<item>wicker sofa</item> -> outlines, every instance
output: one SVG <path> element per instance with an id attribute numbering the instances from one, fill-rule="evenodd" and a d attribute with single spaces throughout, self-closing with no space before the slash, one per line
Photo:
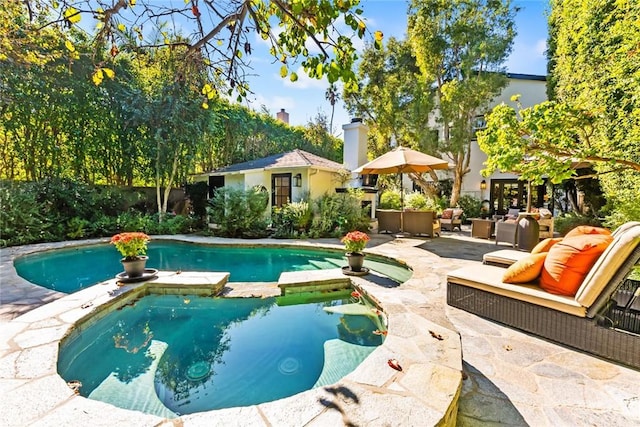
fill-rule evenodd
<path id="1" fill-rule="evenodd" d="M 378 233 L 397 233 L 401 231 L 401 211 L 392 209 L 376 209 L 376 217 L 378 221 Z"/>
<path id="2" fill-rule="evenodd" d="M 431 237 L 439 236 L 440 232 L 440 222 L 436 215 L 435 211 L 427 211 L 405 210 L 403 214 L 403 222 L 404 230 L 402 230 L 415 236 L 422 236 L 427 235 Z"/>
<path id="3" fill-rule="evenodd" d="M 620 300 L 618 291 L 628 280 L 629 273 L 640 260 L 640 224 L 632 223 L 616 231 L 612 242 L 591 268 L 574 297 L 550 294 L 534 283 L 524 284 L 502 283 L 505 266 L 479 264 L 465 267 L 449 273 L 447 277 L 447 303 L 452 306 L 570 347 L 621 363 L 640 370 L 640 330 L 627 332 L 619 329 Z M 640 314 L 630 305 L 622 317 L 632 315 L 640 319 Z M 625 288 L 627 295 L 636 291 Z"/>

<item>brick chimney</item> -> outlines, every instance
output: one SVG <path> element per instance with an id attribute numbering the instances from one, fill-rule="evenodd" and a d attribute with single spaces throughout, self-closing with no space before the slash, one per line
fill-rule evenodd
<path id="1" fill-rule="evenodd" d="M 276 114 L 277 119 L 287 124 L 289 124 L 289 113 L 286 112 L 284 108 L 283 108 Z"/>

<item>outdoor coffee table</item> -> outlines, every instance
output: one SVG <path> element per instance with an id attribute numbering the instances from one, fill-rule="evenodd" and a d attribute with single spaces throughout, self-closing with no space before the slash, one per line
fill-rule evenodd
<path id="1" fill-rule="evenodd" d="M 495 220 L 490 219 L 472 218 L 471 221 L 472 225 L 471 230 L 471 236 L 478 238 L 490 239 L 494 233 L 495 229 Z"/>

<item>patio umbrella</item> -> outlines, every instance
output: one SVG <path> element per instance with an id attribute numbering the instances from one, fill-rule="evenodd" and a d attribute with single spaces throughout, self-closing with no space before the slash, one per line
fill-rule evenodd
<path id="1" fill-rule="evenodd" d="M 400 180 L 401 184 L 400 188 L 401 196 L 401 227 L 403 230 L 403 213 L 404 205 L 402 175 L 404 173 L 421 173 L 433 170 L 441 170 L 448 169 L 448 162 L 440 158 L 434 157 L 415 150 L 404 147 L 399 147 L 355 169 L 354 172 L 365 175 L 368 174 L 390 174 L 395 173 L 400 174 Z"/>

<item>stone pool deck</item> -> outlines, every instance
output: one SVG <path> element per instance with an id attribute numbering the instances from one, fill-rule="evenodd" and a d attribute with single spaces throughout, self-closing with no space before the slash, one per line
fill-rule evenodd
<path id="1" fill-rule="evenodd" d="M 398 288 L 378 278 L 353 278 L 355 282 L 382 304 L 389 318 L 390 330 L 385 345 L 374 352 L 356 371 L 334 386 L 321 388 L 267 404 L 191 415 L 181 419 L 182 425 L 408 425 L 456 424 L 462 426 L 499 424 L 514 425 L 599 425 L 616 426 L 640 425 L 640 373 L 503 327 L 445 304 L 446 273 L 467 263 L 480 262 L 483 254 L 497 249 L 493 242 L 470 238 L 467 229 L 460 232 L 444 232 L 440 239 L 395 238 L 373 234 L 369 251 L 402 260 L 414 268 L 414 277 Z M 76 300 L 61 313 L 56 313 L 56 303 L 34 310 L 38 306 L 60 299 L 62 295 L 34 286 L 15 276 L 11 261 L 16 254 L 34 247 L 1 249 L 0 258 L 0 425 L 112 425 L 116 424 L 141 425 L 174 424 L 159 418 L 120 409 L 76 396 L 54 372 L 57 343 L 66 330 L 65 323 L 84 315 L 92 306 Z M 110 298 L 113 284 L 100 285 L 95 298 Z M 405 368 L 401 373 L 388 368 L 386 361 L 393 356 Z M 337 245 L 337 240 L 321 240 L 308 245 Z M 224 239 L 194 238 L 199 241 L 231 242 Z M 270 286 L 242 290 L 250 295 Z M 41 249 L 61 245 L 35 245 Z M 288 242 L 268 240 L 272 245 Z M 77 293 L 66 299 L 73 302 Z"/>

